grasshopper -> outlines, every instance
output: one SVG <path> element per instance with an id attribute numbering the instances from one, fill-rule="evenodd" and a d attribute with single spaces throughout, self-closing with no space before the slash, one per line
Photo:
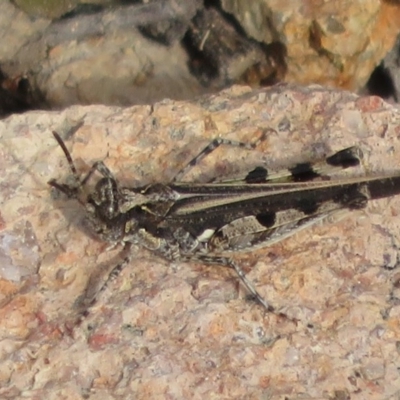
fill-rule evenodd
<path id="1" fill-rule="evenodd" d="M 357 147 L 350 147 L 337 152 L 318 163 L 300 163 L 277 175 L 270 175 L 264 166 L 255 168 L 239 179 L 224 179 L 203 183 L 182 182 L 182 177 L 201 160 L 222 144 L 231 145 L 252 150 L 256 146 L 222 139 L 215 139 L 195 157 L 168 184 L 156 183 L 138 187 L 123 187 L 103 162 L 95 162 L 85 176 L 80 177 L 68 149 L 59 135 L 53 131 L 54 137 L 64 152 L 75 181 L 71 186 L 51 179 L 48 184 L 63 193 L 69 198 L 77 199 L 85 209 L 86 217 L 92 231 L 101 239 L 112 244 L 137 244 L 171 261 L 193 261 L 230 267 L 234 270 L 248 291 L 267 311 L 276 312 L 274 307 L 259 294 L 238 263 L 231 258 L 233 254 L 263 247 L 282 240 L 301 230 L 342 211 L 363 209 L 369 200 L 400 194 L 400 173 L 383 176 L 348 177 L 329 180 L 319 178 L 324 175 L 324 170 L 349 168 L 360 164 L 363 152 Z M 85 193 L 85 187 L 96 171 L 101 175 L 92 191 Z"/>

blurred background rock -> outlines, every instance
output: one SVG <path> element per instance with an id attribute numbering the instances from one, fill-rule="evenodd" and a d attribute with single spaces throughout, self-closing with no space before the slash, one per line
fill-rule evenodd
<path id="1" fill-rule="evenodd" d="M 267 86 L 282 82 L 306 84 L 316 83 L 361 93 L 376 94 L 393 101 L 398 101 L 398 42 L 400 7 L 395 1 L 365 0 L 352 1 L 340 0 L 335 2 L 258 0 L 247 2 L 236 0 L 149 0 L 145 1 L 107 0 L 2 0 L 0 7 L 0 33 L 2 40 L 0 51 L 0 112 L 4 114 L 36 108 L 57 109 L 74 104 L 89 104 L 127 105 L 151 103 L 165 98 L 178 99 L 190 99 L 200 94 L 216 92 L 233 84 L 241 83 L 253 86 Z"/>

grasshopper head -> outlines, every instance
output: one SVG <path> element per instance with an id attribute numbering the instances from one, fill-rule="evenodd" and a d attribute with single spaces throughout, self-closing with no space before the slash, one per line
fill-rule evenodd
<path id="1" fill-rule="evenodd" d="M 126 215 L 120 211 L 118 200 L 119 198 L 119 190 L 117 182 L 114 178 L 106 177 L 102 177 L 97 183 L 93 191 L 88 196 L 86 204 L 87 216 L 89 227 L 94 233 L 102 239 L 109 242 L 117 242 L 122 241 L 125 235 Z"/>

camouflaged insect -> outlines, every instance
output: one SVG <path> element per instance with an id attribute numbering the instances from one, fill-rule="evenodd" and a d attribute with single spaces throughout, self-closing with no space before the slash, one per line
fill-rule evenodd
<path id="1" fill-rule="evenodd" d="M 135 243 L 169 260 L 198 261 L 203 263 L 227 266 L 233 268 L 251 295 L 269 311 L 275 312 L 273 307 L 257 291 L 236 262 L 230 258 L 232 254 L 267 246 L 344 210 L 362 209 L 369 200 L 383 198 L 400 193 L 400 174 L 377 177 L 362 177 L 331 179 L 316 179 L 330 170 L 341 169 L 359 165 L 363 154 L 358 147 L 348 147 L 317 163 L 300 163 L 277 175 L 270 176 L 266 167 L 257 167 L 241 179 L 215 181 L 208 183 L 191 183 L 179 181 L 186 172 L 221 144 L 225 144 L 251 149 L 255 146 L 221 139 L 214 140 L 196 157 L 168 184 L 157 183 L 139 187 L 122 187 L 103 162 L 96 162 L 81 180 L 69 152 L 59 135 L 53 132 L 55 138 L 63 150 L 75 179 L 75 184 L 69 185 L 52 180 L 48 183 L 70 198 L 76 198 L 86 208 L 86 217 L 93 232 L 106 242 L 115 243 Z M 84 189 L 89 179 L 97 171 L 102 176 L 97 182 L 93 191 L 86 195 Z"/>

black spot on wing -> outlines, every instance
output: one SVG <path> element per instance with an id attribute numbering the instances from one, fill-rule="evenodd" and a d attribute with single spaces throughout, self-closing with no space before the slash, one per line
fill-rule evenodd
<path id="1" fill-rule="evenodd" d="M 360 209 L 365 208 L 367 204 L 369 199 L 367 195 L 363 191 L 368 193 L 368 189 L 365 185 L 361 184 L 359 185 L 355 185 L 349 188 L 342 194 L 333 199 L 336 203 L 340 204 L 349 209 Z"/>
<path id="2" fill-rule="evenodd" d="M 267 213 L 262 213 L 258 214 L 255 216 L 258 222 L 262 225 L 267 228 L 272 228 L 270 227 L 274 226 L 276 219 L 276 214 L 273 212 L 265 212 Z"/>
<path id="3" fill-rule="evenodd" d="M 361 194 L 359 196 L 355 198 L 349 203 L 348 207 L 351 209 L 362 209 L 366 207 L 368 202 L 368 198 L 365 195 Z"/>
<path id="4" fill-rule="evenodd" d="M 315 201 L 308 199 L 300 199 L 297 203 L 296 209 L 302 212 L 306 215 L 310 215 L 314 213 L 318 210 L 319 204 L 317 201 Z"/>
<path id="5" fill-rule="evenodd" d="M 256 167 L 256 168 L 249 172 L 245 178 L 245 182 L 251 184 L 264 183 L 266 180 L 268 176 L 268 171 L 266 168 L 262 167 Z"/>
<path id="6" fill-rule="evenodd" d="M 314 179 L 320 176 L 313 168 L 311 163 L 305 162 L 307 163 L 300 163 L 289 169 L 292 175 L 292 180 L 296 182 L 300 182 L 307 181 Z"/>
<path id="7" fill-rule="evenodd" d="M 360 164 L 361 150 L 358 148 L 353 146 L 342 150 L 325 159 L 328 165 L 341 167 L 346 168 L 356 166 Z"/>

